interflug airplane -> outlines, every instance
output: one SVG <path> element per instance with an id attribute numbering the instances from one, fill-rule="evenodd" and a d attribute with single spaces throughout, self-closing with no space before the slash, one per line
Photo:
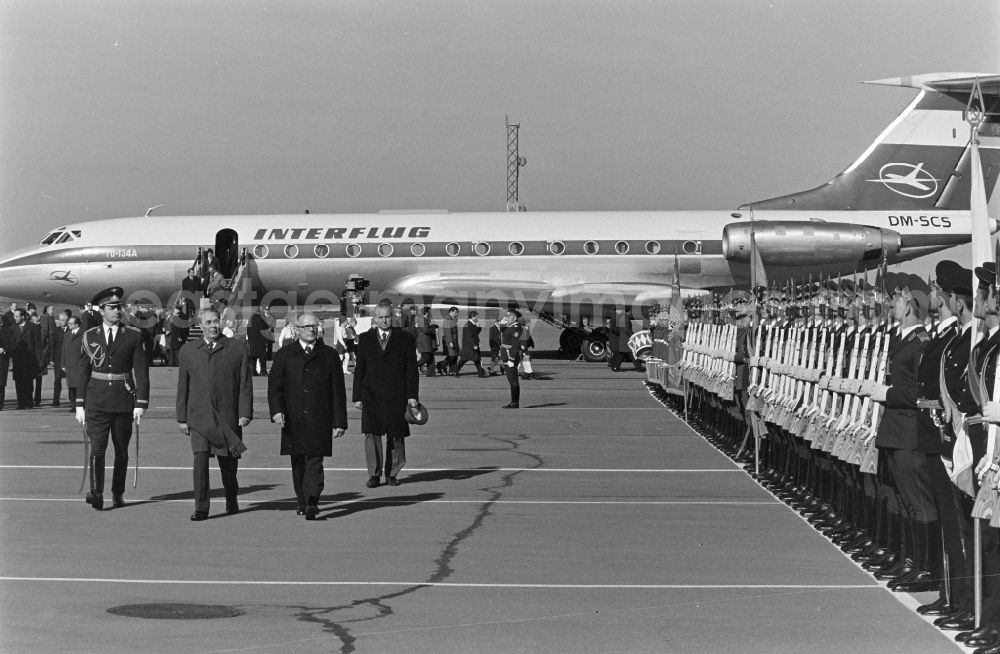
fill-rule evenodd
<path id="1" fill-rule="evenodd" d="M 0 258 L 0 296 L 80 304 L 101 288 L 126 283 L 133 300 L 164 304 L 176 293 L 199 248 L 214 248 L 222 274 L 232 276 L 240 260 L 246 263 L 240 298 L 256 303 L 279 298 L 291 304 L 336 302 L 349 274 L 370 279 L 370 291 L 425 302 L 459 302 L 470 305 L 514 305 L 543 314 L 568 316 L 571 321 L 600 316 L 617 302 L 639 307 L 669 298 L 676 260 L 684 288 L 746 287 L 750 274 L 750 229 L 771 281 L 847 274 L 876 267 L 884 256 L 890 264 L 909 260 L 970 241 L 970 129 L 964 115 L 974 83 L 978 80 L 986 103 L 986 121 L 980 129 L 980 149 L 987 193 L 992 195 L 1000 168 L 1000 74 L 930 74 L 870 82 L 917 89 L 916 96 L 849 168 L 818 188 L 741 206 L 734 211 L 553 212 L 489 213 L 402 212 L 343 214 L 145 216 L 71 223 L 45 234 L 38 245 Z"/>

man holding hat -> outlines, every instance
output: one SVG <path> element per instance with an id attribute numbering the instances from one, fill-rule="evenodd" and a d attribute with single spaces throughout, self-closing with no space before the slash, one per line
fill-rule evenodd
<path id="1" fill-rule="evenodd" d="M 90 461 L 90 490 L 85 499 L 96 510 L 103 510 L 105 458 L 109 437 L 114 446 L 115 456 L 112 486 L 114 508 L 125 506 L 123 497 L 128 463 L 128 447 L 132 434 L 132 420 L 139 424 L 149 401 L 148 359 L 140 329 L 121 325 L 123 288 L 111 287 L 96 294 L 91 303 L 101 310 L 102 323 L 86 331 L 82 337 L 80 375 L 77 381 L 76 418 L 85 428 L 92 447 Z"/>

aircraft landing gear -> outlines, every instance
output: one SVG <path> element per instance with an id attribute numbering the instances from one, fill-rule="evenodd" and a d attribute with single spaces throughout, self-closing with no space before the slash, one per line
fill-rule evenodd
<path id="1" fill-rule="evenodd" d="M 589 362 L 602 362 L 607 360 L 609 356 L 606 339 L 595 339 L 593 340 L 583 340 L 581 347 L 581 353 L 584 359 Z"/>
<path id="2" fill-rule="evenodd" d="M 559 340 L 560 349 L 564 354 L 575 357 L 580 354 L 582 345 L 584 341 L 582 336 L 574 329 L 568 328 L 562 330 Z"/>

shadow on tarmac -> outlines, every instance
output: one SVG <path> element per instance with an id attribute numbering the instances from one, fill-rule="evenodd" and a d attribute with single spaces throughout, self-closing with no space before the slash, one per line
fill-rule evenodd
<path id="1" fill-rule="evenodd" d="M 471 469 L 441 470 L 428 471 L 416 473 L 409 475 L 402 480 L 406 483 L 417 483 L 434 481 L 451 480 L 455 481 L 470 479 L 485 474 L 496 472 L 499 468 L 494 466 Z M 459 451 L 481 451 L 479 450 L 456 450 Z"/>
<path id="2" fill-rule="evenodd" d="M 377 501 L 363 500 L 333 507 L 327 512 L 322 506 L 316 520 L 320 521 L 330 519 L 341 518 L 364 511 L 390 507 L 410 506 L 422 502 L 440 499 L 445 494 L 440 492 L 424 493 L 414 495 L 379 498 Z"/>

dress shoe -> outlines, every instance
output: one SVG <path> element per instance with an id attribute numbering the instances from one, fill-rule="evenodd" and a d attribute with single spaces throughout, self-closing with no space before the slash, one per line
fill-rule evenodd
<path id="1" fill-rule="evenodd" d="M 103 497 L 101 493 L 88 492 L 84 500 L 96 510 L 100 510 L 99 511 L 103 509 Z"/>
<path id="2" fill-rule="evenodd" d="M 50 406 L 53 407 L 60 407 L 61 405 L 62 404 L 58 401 L 53 401 Z"/>
<path id="3" fill-rule="evenodd" d="M 318 514 L 318 506 L 314 504 L 310 504 L 306 509 L 304 515 L 306 520 L 310 521 L 315 520 Z"/>
<path id="4" fill-rule="evenodd" d="M 305 504 L 300 502 L 297 507 L 297 509 L 296 514 L 302 516 L 300 515 L 304 515 L 305 511 Z"/>
<path id="5" fill-rule="evenodd" d="M 931 603 L 923 605 L 917 607 L 916 611 L 922 615 L 931 615 L 936 616 L 952 614 L 958 609 L 944 598 L 940 598 Z"/>
<path id="6" fill-rule="evenodd" d="M 865 563 L 883 557 L 889 551 L 873 543 L 872 545 L 856 553 L 851 555 L 852 560 L 861 563 Z"/>
<path id="7" fill-rule="evenodd" d="M 966 646 L 980 648 L 990 648 L 1000 643 L 1000 633 L 994 624 L 986 624 L 970 633 L 968 637 L 963 641 Z"/>
<path id="8" fill-rule="evenodd" d="M 508 404 L 501 407 L 507 409 L 518 409 L 520 404 L 516 402 L 512 402 Z"/>
<path id="9" fill-rule="evenodd" d="M 401 484 L 395 476 L 388 476 L 387 481 L 388 485 L 393 486 L 397 486 L 401 485 Z"/>
<path id="10" fill-rule="evenodd" d="M 230 515 L 234 515 L 238 514 L 240 510 L 237 501 L 233 501 L 231 502 L 227 502 L 225 514 Z"/>
<path id="11" fill-rule="evenodd" d="M 925 571 L 918 571 L 905 578 L 889 585 L 890 589 L 894 592 L 919 593 L 937 590 L 939 586 L 939 580 L 929 572 Z"/>
<path id="12" fill-rule="evenodd" d="M 123 495 L 124 494 L 118 493 L 113 494 L 113 508 L 121 508 L 126 506 Z"/>
<path id="13" fill-rule="evenodd" d="M 853 541 L 844 544 L 840 547 L 845 554 L 852 555 L 863 552 L 867 550 L 874 545 L 873 541 L 865 534 Z"/>
<path id="14" fill-rule="evenodd" d="M 478 373 L 478 377 L 483 378 L 491 377 L 490 376 L 490 374 L 489 374 L 484 371 Z"/>
<path id="15" fill-rule="evenodd" d="M 896 561 L 893 565 L 887 568 L 878 570 L 870 570 L 874 575 L 875 578 L 881 581 L 890 581 L 908 574 L 916 569 L 912 561 L 908 559 L 902 559 Z"/>
<path id="16" fill-rule="evenodd" d="M 371 476 L 366 483 L 367 488 L 374 488 L 380 486 L 380 481 L 379 477 Z"/>
<path id="17" fill-rule="evenodd" d="M 1000 654 L 1000 644 L 996 644 L 994 645 L 981 647 L 975 650 L 973 654 Z"/>
<path id="18" fill-rule="evenodd" d="M 190 521 L 205 521 L 208 517 L 208 512 L 202 511 L 195 511 L 190 517 Z"/>
<path id="19" fill-rule="evenodd" d="M 897 561 L 895 553 L 891 552 L 882 557 L 865 563 L 862 567 L 870 572 L 874 573 L 888 570 L 892 568 L 896 565 Z"/>
<path id="20" fill-rule="evenodd" d="M 975 628 L 975 617 L 973 613 L 969 611 L 962 610 L 955 613 L 950 616 L 942 616 L 934 621 L 934 625 L 943 630 L 956 631 L 967 631 Z"/>

